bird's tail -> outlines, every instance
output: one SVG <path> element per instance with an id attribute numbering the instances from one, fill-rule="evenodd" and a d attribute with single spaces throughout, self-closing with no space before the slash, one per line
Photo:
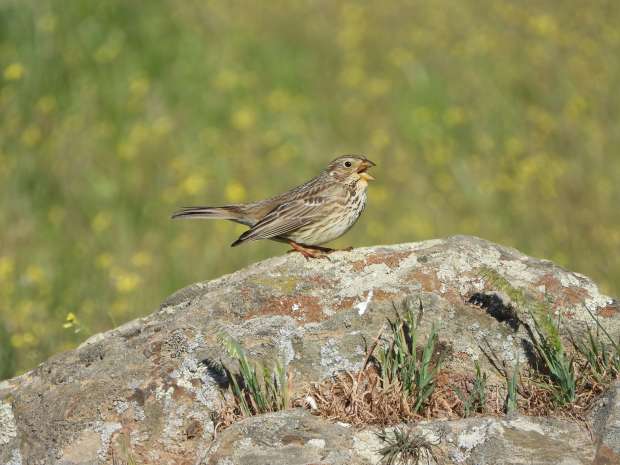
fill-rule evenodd
<path id="1" fill-rule="evenodd" d="M 171 217 L 173 219 L 184 218 L 222 219 L 230 220 L 242 223 L 245 223 L 244 218 L 244 213 L 242 207 L 239 205 L 226 205 L 228 206 L 214 207 L 201 206 L 191 207 L 186 207 L 174 213 Z"/>

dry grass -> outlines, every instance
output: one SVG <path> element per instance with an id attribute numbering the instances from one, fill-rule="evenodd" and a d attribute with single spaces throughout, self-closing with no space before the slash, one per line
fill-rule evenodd
<path id="1" fill-rule="evenodd" d="M 361 373 L 342 372 L 329 379 L 311 386 L 303 396 L 294 402 L 295 406 L 310 407 L 314 414 L 333 421 L 341 421 L 357 427 L 364 427 L 369 425 L 388 426 L 413 421 L 433 419 L 456 419 L 474 416 L 500 416 L 505 414 L 506 386 L 488 385 L 485 390 L 485 402 L 478 408 L 468 412 L 466 400 L 458 392 L 473 393 L 475 376 L 452 373 L 446 370 L 439 373 L 436 380 L 436 386 L 425 407 L 416 414 L 411 397 L 406 396 L 399 384 L 393 384 L 383 390 L 376 367 L 370 366 Z M 554 401 L 554 392 L 549 379 L 532 370 L 518 375 L 516 412 L 530 416 L 554 416 L 584 422 L 596 401 L 609 385 L 598 383 L 594 378 L 586 376 L 580 378 L 574 402 L 559 407 Z"/>
<path id="2" fill-rule="evenodd" d="M 504 392 L 499 386 L 491 386 L 487 388 L 485 404 L 479 411 L 466 416 L 464 402 L 458 395 L 457 390 L 469 393 L 476 377 L 452 373 L 446 370 L 440 372 L 436 378 L 434 390 L 423 409 L 415 413 L 414 399 L 407 395 L 398 383 L 383 388 L 376 368 L 372 365 L 360 373 L 342 372 L 329 379 L 311 386 L 304 395 L 295 402 L 296 406 L 310 407 L 314 414 L 335 421 L 345 422 L 354 426 L 363 427 L 369 425 L 390 426 L 412 421 L 432 419 L 454 419 L 478 415 L 500 415 L 502 411 Z"/>
<path id="3" fill-rule="evenodd" d="M 504 385 L 490 384 L 488 376 L 476 362 L 472 373 L 461 373 L 442 368 L 443 359 L 448 355 L 434 327 L 423 342 L 418 340 L 419 326 L 424 310 L 420 304 L 417 315 L 409 304 L 400 314 L 395 307 L 396 319 L 388 321 L 389 337 L 384 337 L 382 328 L 368 349 L 361 370 L 355 373 L 344 371 L 308 387 L 303 396 L 290 402 L 290 380 L 284 368 L 277 364 L 273 370 L 259 369 L 248 361 L 241 346 L 229 337 L 223 339 L 230 355 L 240 363 L 238 374 L 224 367 L 231 388 L 215 420 L 217 431 L 244 417 L 288 408 L 293 406 L 310 408 L 313 413 L 329 420 L 345 422 L 356 427 L 396 425 L 413 421 L 433 419 L 455 419 L 481 415 L 499 415 L 517 413 L 534 416 L 556 416 L 585 422 L 597 399 L 617 377 L 617 345 L 612 345 L 613 352 L 590 332 L 590 345 L 573 339 L 573 347 L 565 346 L 553 321 L 545 321 L 555 338 L 551 340 L 539 326 L 535 335 L 529 331 L 537 350 L 532 354 L 539 357 L 528 368 L 509 367 L 498 359 L 489 348 L 481 348 L 493 366 L 507 381 Z M 575 383 L 559 383 L 563 372 L 567 372 Z M 572 387 L 570 399 L 560 395 L 568 384 Z M 553 370 L 560 362 L 571 370 Z M 560 361 L 553 366 L 550 361 Z"/>
<path id="4" fill-rule="evenodd" d="M 329 419 L 346 422 L 356 426 L 372 425 L 392 425 L 414 420 L 434 418 L 457 418 L 478 413 L 499 413 L 498 391 L 486 394 L 486 375 L 477 370 L 475 375 L 468 376 L 440 369 L 447 352 L 433 326 L 425 342 L 418 345 L 419 327 L 424 311 L 421 301 L 416 313 L 407 301 L 401 314 L 394 308 L 397 318 L 393 321 L 388 319 L 390 338 L 383 339 L 383 327 L 368 349 L 361 372 L 356 373 L 342 372 L 329 379 L 311 386 L 297 405 L 310 406 L 315 413 Z"/>
<path id="5" fill-rule="evenodd" d="M 578 381 L 574 401 L 560 406 L 555 400 L 555 390 L 551 380 L 546 376 L 529 369 L 528 372 L 520 377 L 520 381 L 517 388 L 518 394 L 518 411 L 526 415 L 535 416 L 553 416 L 572 419 L 585 422 L 596 401 L 609 387 L 609 383 L 599 383 L 584 370 L 579 370 Z"/>
<path id="6" fill-rule="evenodd" d="M 423 434 L 414 432 L 406 427 L 397 427 L 390 431 L 381 431 L 377 435 L 386 445 L 378 451 L 382 458 L 379 464 L 388 465 L 416 465 L 421 464 L 423 459 L 427 463 L 439 463 L 440 458 L 443 458 L 443 452 L 437 447 L 441 441 L 441 437 L 431 440 Z"/>
<path id="7" fill-rule="evenodd" d="M 374 366 L 369 368 L 355 375 L 349 372 L 341 372 L 330 379 L 312 386 L 301 400 L 302 404 L 309 405 L 308 399 L 313 399 L 312 405 L 314 413 L 331 420 L 347 422 L 355 426 L 368 425 L 389 425 L 416 418 L 421 416 L 413 413 L 413 407 L 404 394 L 401 385 L 393 384 L 386 389 L 381 388 L 380 379 Z"/>

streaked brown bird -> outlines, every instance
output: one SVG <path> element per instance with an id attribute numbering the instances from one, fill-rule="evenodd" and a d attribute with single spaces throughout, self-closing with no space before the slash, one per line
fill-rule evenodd
<path id="1" fill-rule="evenodd" d="M 345 233 L 355 224 L 365 207 L 367 196 L 368 181 L 375 179 L 366 171 L 376 164 L 363 156 L 355 155 L 346 155 L 333 160 L 318 176 L 299 186 L 279 195 L 261 201 L 215 207 L 201 206 L 185 208 L 173 214 L 172 218 L 191 218 L 224 219 L 240 223 L 251 227 L 230 245 L 235 247 L 249 240 L 268 239 L 286 242 L 308 259 L 322 257 L 334 250 L 320 246 L 337 238 Z"/>

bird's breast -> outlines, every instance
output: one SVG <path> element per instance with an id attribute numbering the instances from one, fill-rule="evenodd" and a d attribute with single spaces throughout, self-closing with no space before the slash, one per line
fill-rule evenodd
<path id="1" fill-rule="evenodd" d="M 348 190 L 343 199 L 337 201 L 329 202 L 324 205 L 324 213 L 317 221 L 299 229 L 288 235 L 289 238 L 301 243 L 308 245 L 320 245 L 331 241 L 345 234 L 357 221 L 365 207 L 367 196 L 366 189 L 357 189 L 353 190 Z"/>

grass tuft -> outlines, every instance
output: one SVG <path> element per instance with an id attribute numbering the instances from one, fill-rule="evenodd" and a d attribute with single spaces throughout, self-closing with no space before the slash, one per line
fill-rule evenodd
<path id="1" fill-rule="evenodd" d="M 437 356 L 438 348 L 438 334 L 434 326 L 423 344 L 419 345 L 419 323 L 423 313 L 421 303 L 417 317 L 411 306 L 407 305 L 402 315 L 396 309 L 396 318 L 388 321 L 389 334 L 386 339 L 382 337 L 383 328 L 369 349 L 362 370 L 355 375 L 348 372 L 340 372 L 332 378 L 312 386 L 306 398 L 312 398 L 316 405 L 316 413 L 327 418 L 348 422 L 356 425 L 371 424 L 387 425 L 421 417 L 422 412 L 430 408 L 430 401 L 437 385 L 438 374 L 442 363 L 442 356 Z"/>
<path id="2" fill-rule="evenodd" d="M 620 341 L 616 342 L 593 313 L 586 308 L 595 323 L 596 331 L 589 327 L 584 335 L 577 337 L 564 327 L 560 312 L 557 319 L 552 318 L 552 309 L 548 302 L 537 300 L 527 295 L 523 290 L 513 287 L 508 281 L 493 270 L 484 269 L 482 273 L 488 284 L 508 296 L 514 305 L 530 316 L 530 324 L 523 322 L 529 337 L 534 358 L 530 367 L 520 373 L 517 368 L 510 374 L 506 368 L 500 368 L 498 362 L 491 353 L 484 352 L 497 370 L 506 377 L 508 390 L 505 408 L 507 413 L 518 410 L 531 415 L 558 415 L 583 420 L 598 396 L 608 388 L 612 381 L 618 377 L 620 370 Z M 571 344 L 567 344 L 561 334 L 562 330 L 566 331 Z"/>
<path id="3" fill-rule="evenodd" d="M 119 441 L 121 452 L 122 457 L 117 457 L 116 453 L 112 450 L 112 461 L 113 465 L 138 465 L 130 449 L 130 440 L 128 434 L 122 434 Z"/>
<path id="4" fill-rule="evenodd" d="M 434 324 L 426 341 L 423 345 L 420 353 L 418 349 L 419 323 L 416 319 L 411 306 L 407 306 L 402 317 L 396 312 L 397 319 L 393 321 L 388 318 L 388 323 L 391 333 L 391 341 L 385 346 L 378 349 L 376 355 L 376 361 L 380 374 L 381 385 L 386 389 L 394 385 L 398 386 L 409 400 L 413 402 L 413 413 L 417 413 L 428 400 L 435 387 L 435 380 L 442 361 L 438 359 L 433 365 L 432 360 L 437 346 L 438 336 Z M 420 303 L 419 316 L 423 314 L 422 304 Z"/>
<path id="5" fill-rule="evenodd" d="M 382 456 L 380 464 L 387 465 L 417 465 L 424 459 L 427 463 L 438 462 L 434 449 L 440 442 L 431 441 L 424 435 L 420 433 L 416 433 L 405 427 L 397 427 L 388 432 L 384 430 L 376 434 L 386 445 L 377 452 Z"/>
<path id="6" fill-rule="evenodd" d="M 487 401 L 487 374 L 482 372 L 478 360 L 475 363 L 475 374 L 471 389 L 467 392 L 465 392 L 456 385 L 453 389 L 461 401 L 463 417 L 468 417 L 475 413 L 484 413 Z"/>
<path id="7" fill-rule="evenodd" d="M 514 367 L 511 375 L 509 377 L 506 371 L 507 393 L 505 404 L 505 413 L 509 415 L 518 412 L 518 405 L 517 396 L 518 392 L 519 370 L 519 366 L 518 361 Z"/>
<path id="8" fill-rule="evenodd" d="M 583 356 L 587 362 L 591 373 L 598 383 L 604 383 L 609 379 L 616 379 L 620 374 L 620 341 L 615 341 L 601 323 L 596 315 L 586 308 L 591 317 L 595 321 L 596 331 L 594 332 L 592 328 L 588 327 L 585 337 L 578 339 L 570 332 L 570 339 L 575 351 Z M 600 336 L 602 332 L 605 337 Z"/>
<path id="9" fill-rule="evenodd" d="M 240 418 L 291 408 L 290 389 L 291 380 L 285 368 L 280 362 L 276 361 L 271 369 L 266 366 L 250 363 L 243 348 L 233 337 L 221 332 L 218 337 L 219 341 L 225 349 L 230 357 L 237 361 L 239 365 L 239 370 L 235 372 L 225 365 L 221 364 L 229 381 L 229 389 L 232 396 L 230 400 L 218 414 L 217 427 L 225 427 Z"/>
<path id="10" fill-rule="evenodd" d="M 531 338 L 535 351 L 543 365 L 542 375 L 548 375 L 550 379 L 549 385 L 552 389 L 553 399 L 558 406 L 562 406 L 574 402 L 576 398 L 576 390 L 577 382 L 575 368 L 574 357 L 569 357 L 559 334 L 559 328 L 560 322 L 555 323 L 548 313 L 543 316 L 544 322 L 541 322 L 534 314 L 530 312 L 535 333 Z"/>

